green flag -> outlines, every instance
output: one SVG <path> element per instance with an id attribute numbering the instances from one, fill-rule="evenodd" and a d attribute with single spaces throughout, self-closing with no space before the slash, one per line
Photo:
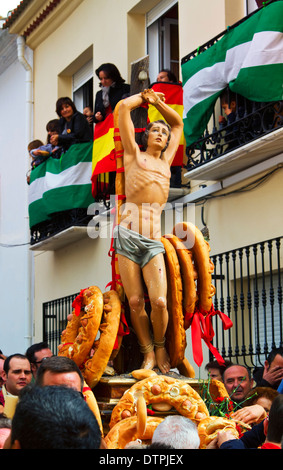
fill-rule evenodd
<path id="1" fill-rule="evenodd" d="M 222 38 L 212 46 L 189 61 L 182 60 L 182 72 L 184 95 L 184 130 L 187 147 L 201 137 L 212 114 L 216 100 L 228 84 L 232 91 L 241 95 L 253 101 L 264 102 L 283 100 L 283 0 L 268 5 L 261 9 L 237 26 L 228 30 Z"/>
<path id="2" fill-rule="evenodd" d="M 93 142 L 72 145 L 68 151 L 58 160 L 51 157 L 37 167 L 32 171 L 30 176 L 29 199 L 29 225 L 32 227 L 41 222 L 49 220 L 52 214 L 63 211 L 76 208 L 86 208 L 94 201 L 91 190 L 92 160 L 92 154 Z"/>

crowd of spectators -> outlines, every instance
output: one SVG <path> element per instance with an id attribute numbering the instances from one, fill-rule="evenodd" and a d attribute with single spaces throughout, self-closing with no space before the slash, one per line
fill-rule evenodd
<path id="1" fill-rule="evenodd" d="M 93 412 L 87 404 L 83 394 L 84 380 L 79 367 L 70 358 L 54 356 L 47 343 L 43 342 L 30 346 L 25 354 L 17 353 L 7 356 L 0 354 L 0 377 L 1 381 L 0 400 L 0 449 L 105 449 L 106 445 L 98 422 Z M 277 348 L 270 353 L 263 366 L 252 371 L 245 365 L 235 364 L 228 361 L 222 366 L 215 360 L 206 365 L 209 380 L 214 379 L 222 381 L 235 408 L 231 415 L 234 419 L 250 425 L 251 429 L 245 432 L 237 439 L 228 431 L 219 431 L 217 437 L 209 444 L 208 449 L 282 449 L 283 441 L 283 397 L 282 393 L 283 373 L 283 348 Z M 178 415 L 167 415 L 153 433 L 151 444 L 145 446 L 136 441 L 128 444 L 127 449 L 199 449 L 200 442 L 196 424 L 188 418 Z"/>

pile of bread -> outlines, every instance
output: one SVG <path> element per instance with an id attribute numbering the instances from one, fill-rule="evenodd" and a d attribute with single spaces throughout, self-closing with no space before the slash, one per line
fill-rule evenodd
<path id="1" fill-rule="evenodd" d="M 200 448 L 204 450 L 216 436 L 219 431 L 228 430 L 238 439 L 239 435 L 234 419 L 227 417 L 210 416 L 206 404 L 199 394 L 183 379 L 178 379 L 167 376 L 159 375 L 153 371 L 140 369 L 131 373 L 138 380 L 122 397 L 113 409 L 109 425 L 110 429 L 105 438 L 106 445 L 110 449 L 123 449 L 128 444 L 138 439 L 148 445 L 156 428 L 163 420 L 167 413 L 176 413 L 189 418 L 196 423 L 200 439 Z M 210 392 L 212 397 L 229 397 L 223 383 L 216 380 L 211 380 Z M 149 407 L 157 413 L 152 416 L 148 415 L 147 411 Z"/>

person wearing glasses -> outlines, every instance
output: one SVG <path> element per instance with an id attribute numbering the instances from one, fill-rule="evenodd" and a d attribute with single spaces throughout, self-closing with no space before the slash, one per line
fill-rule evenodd
<path id="1" fill-rule="evenodd" d="M 35 380 L 37 373 L 38 369 L 45 358 L 54 356 L 48 345 L 46 342 L 42 342 L 34 344 L 28 348 L 25 355 L 31 364 L 31 368 L 33 377 Z"/>

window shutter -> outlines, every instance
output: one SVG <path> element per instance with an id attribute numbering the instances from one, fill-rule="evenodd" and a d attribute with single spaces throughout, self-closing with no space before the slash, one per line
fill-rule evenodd
<path id="1" fill-rule="evenodd" d="M 81 87 L 89 80 L 94 77 L 93 76 L 93 60 L 90 60 L 73 75 L 73 93 L 75 92 Z"/>

